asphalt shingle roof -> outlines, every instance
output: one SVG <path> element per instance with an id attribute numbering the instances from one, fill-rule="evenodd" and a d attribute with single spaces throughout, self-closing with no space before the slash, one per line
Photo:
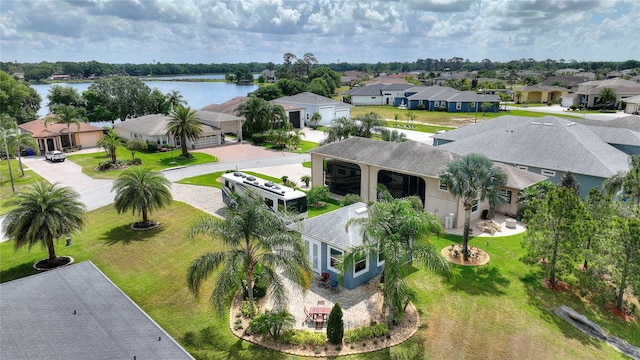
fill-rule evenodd
<path id="1" fill-rule="evenodd" d="M 498 118 L 435 135 L 433 139 L 445 139 L 454 141 L 437 147 L 463 154 L 470 153 L 480 153 L 497 162 L 530 166 L 551 170 L 570 171 L 574 173 L 606 178 L 628 169 L 628 155 L 605 142 L 588 127 L 568 120 L 550 116 L 539 118 L 525 118 L 510 116 L 503 116 Z"/>
<path id="2" fill-rule="evenodd" d="M 362 235 L 360 226 L 350 226 L 347 232 L 345 227 L 347 222 L 352 218 L 363 218 L 368 217 L 367 204 L 360 202 L 311 218 L 305 220 L 297 224 L 292 225 L 303 235 L 322 242 L 327 243 L 340 249 L 345 250 L 350 247 L 362 244 Z"/>
<path id="3" fill-rule="evenodd" d="M 320 105 L 334 105 L 337 107 L 351 107 L 351 105 L 333 100 L 313 93 L 308 92 L 304 92 L 295 95 L 283 97 L 276 99 L 274 99 L 273 103 L 292 103 L 297 104 Z"/>
<path id="4" fill-rule="evenodd" d="M 0 315 L 2 322 L 0 329 L 0 358 L 13 360 L 42 359 L 57 360 L 80 359 L 104 360 L 121 359 L 165 359 L 170 360 L 193 359 L 182 347 L 114 284 L 92 262 L 88 261 L 0 284 L 2 299 L 0 303 Z"/>

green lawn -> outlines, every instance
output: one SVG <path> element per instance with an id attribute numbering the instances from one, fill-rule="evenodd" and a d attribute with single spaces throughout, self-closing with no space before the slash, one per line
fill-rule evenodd
<path id="1" fill-rule="evenodd" d="M 185 160 L 177 158 L 181 155 L 180 149 L 176 149 L 172 151 L 152 153 L 136 152 L 135 157 L 141 159 L 143 165 L 146 165 L 156 170 L 160 170 L 173 167 L 193 165 L 213 162 L 217 162 L 217 157 L 206 154 L 197 152 L 190 152 L 193 156 L 192 158 Z M 101 171 L 95 170 L 99 163 L 109 160 L 105 152 L 101 152 L 82 154 L 73 154 L 67 155 L 67 158 L 81 166 L 83 173 L 94 178 L 107 179 L 116 179 L 122 170 L 115 170 Z M 118 148 L 117 153 L 117 160 L 131 160 L 131 153 L 127 150 L 123 148 Z"/>
<path id="2" fill-rule="evenodd" d="M 640 322 L 624 323 L 600 308 L 583 302 L 571 293 L 556 293 L 543 287 L 536 271 L 518 261 L 523 252 L 520 246 L 521 236 L 492 238 L 488 251 L 492 259 L 487 266 L 475 268 L 457 266 L 455 279 L 448 281 L 417 267 L 407 278 L 418 297 L 416 304 L 421 316 L 421 326 L 414 337 L 401 345 L 374 353 L 348 357 L 352 359 L 574 359 L 625 359 L 609 346 L 591 339 L 574 329 L 551 313 L 558 304 L 569 305 L 599 323 L 604 329 L 633 343 L 640 344 Z M 208 301 L 212 280 L 205 284 L 202 296 L 196 300 L 187 290 L 185 276 L 189 263 L 206 252 L 220 250 L 219 243 L 201 239 L 192 242 L 186 239 L 185 229 L 203 213 L 183 203 L 175 202 L 172 206 L 149 217 L 162 223 L 161 228 L 146 232 L 131 231 L 128 225 L 140 219 L 129 214 L 118 215 L 111 205 L 88 213 L 88 228 L 73 237 L 75 243 L 67 248 L 58 243 L 58 254 L 71 256 L 78 261 L 92 260 L 105 274 L 178 341 L 182 343 L 185 333 L 192 332 L 209 335 L 197 348 L 186 347 L 197 359 L 292 359 L 297 358 L 263 349 L 235 338 L 228 329 L 228 313 L 217 317 Z M 30 253 L 23 249 L 14 253 L 12 243 L 0 243 L 0 281 L 4 282 L 33 274 L 32 263 L 46 256 L 46 251 L 35 246 Z M 433 240 L 439 249 L 459 240 L 458 237 L 449 236 Z M 471 245 L 486 247 L 485 240 L 472 239 Z"/>
<path id="3" fill-rule="evenodd" d="M 214 187 L 219 189 L 221 188 L 221 184 L 219 180 L 220 176 L 226 172 L 224 171 L 220 171 L 212 173 L 183 179 L 177 182 L 183 184 L 205 186 Z M 278 184 L 282 183 L 281 179 L 249 171 L 240 170 L 244 173 L 253 176 L 259 177 Z"/>
<path id="4" fill-rule="evenodd" d="M 23 177 L 19 167 L 19 163 L 17 159 L 10 160 L 15 190 L 19 191 L 39 180 L 43 180 L 39 175 L 31 170 L 26 169 L 25 165 L 24 175 Z M 6 159 L 0 161 L 0 204 L 13 196 L 11 181 L 11 177 L 9 173 L 9 168 Z M 9 210 L 9 207 L 2 205 L 0 208 L 0 215 Z"/>

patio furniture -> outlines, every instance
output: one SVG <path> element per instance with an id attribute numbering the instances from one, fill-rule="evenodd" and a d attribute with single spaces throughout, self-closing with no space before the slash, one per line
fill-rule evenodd
<path id="1" fill-rule="evenodd" d="M 318 280 L 320 285 L 325 287 L 329 285 L 330 278 L 330 274 L 326 272 L 322 272 L 322 273 Z"/>
<path id="2" fill-rule="evenodd" d="M 322 329 L 327 319 L 327 317 L 331 309 L 332 308 L 326 307 L 310 307 L 309 311 L 315 323 L 315 328 L 318 329 Z"/>
<path id="3" fill-rule="evenodd" d="M 303 326 L 307 321 L 312 320 L 313 320 L 313 316 L 312 315 L 304 305 L 304 313 L 306 318 L 305 319 L 303 322 Z"/>
<path id="4" fill-rule="evenodd" d="M 510 229 L 515 229 L 517 224 L 517 220 L 510 218 L 509 218 L 505 220 L 505 226 Z"/>
<path id="5" fill-rule="evenodd" d="M 336 292 L 340 291 L 339 286 L 339 284 L 337 280 L 331 280 L 330 283 L 331 290 L 332 290 Z"/>

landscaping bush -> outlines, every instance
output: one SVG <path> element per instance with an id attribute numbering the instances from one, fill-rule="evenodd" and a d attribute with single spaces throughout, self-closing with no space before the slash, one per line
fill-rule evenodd
<path id="1" fill-rule="evenodd" d="M 266 140 L 266 138 L 264 134 L 260 133 L 256 133 L 251 136 L 251 138 L 253 143 L 257 145 L 264 143 Z"/>
<path id="2" fill-rule="evenodd" d="M 112 166 L 112 162 L 109 160 L 105 161 L 103 161 L 99 163 L 97 169 L 100 170 L 106 170 L 111 168 Z"/>
<path id="3" fill-rule="evenodd" d="M 340 202 L 340 205 L 343 206 L 347 206 L 358 202 L 362 202 L 363 200 L 359 195 L 355 194 L 348 194 L 344 196 Z"/>
<path id="4" fill-rule="evenodd" d="M 142 164 L 142 160 L 139 158 L 135 158 L 135 159 L 127 161 L 127 165 L 133 166 L 134 165 L 140 165 Z"/>
<path id="5" fill-rule="evenodd" d="M 301 176 L 300 181 L 301 181 L 308 187 L 312 179 L 310 175 L 306 174 Z"/>
<path id="6" fill-rule="evenodd" d="M 307 195 L 308 203 L 313 205 L 322 202 L 326 203 L 330 198 L 330 193 L 328 187 L 324 186 L 313 186 L 307 191 Z"/>
<path id="7" fill-rule="evenodd" d="M 250 305 L 249 301 L 242 301 L 240 309 L 242 314 L 245 318 L 250 318 L 251 316 Z M 257 305 L 254 304 L 256 311 L 258 310 Z"/>
<path id="8" fill-rule="evenodd" d="M 254 332 L 256 334 L 265 336 L 268 335 L 275 339 L 279 338 L 283 331 L 292 327 L 296 319 L 291 314 L 286 311 L 281 312 L 267 312 L 257 316 L 251 321 L 250 325 Z"/>
<path id="9" fill-rule="evenodd" d="M 341 343 L 344 335 L 344 329 L 343 312 L 338 302 L 333 307 L 329 315 L 327 325 L 327 335 L 328 341 L 332 344 L 337 345 Z"/>
<path id="10" fill-rule="evenodd" d="M 359 327 L 346 331 L 344 335 L 344 343 L 352 343 L 375 338 L 389 335 L 390 331 L 386 323 L 376 324 L 377 325 Z"/>
<path id="11" fill-rule="evenodd" d="M 321 332 L 313 332 L 302 330 L 287 330 L 281 336 L 280 340 L 285 343 L 295 345 L 307 345 L 316 346 L 323 345 L 327 340 L 326 335 Z"/>
<path id="12" fill-rule="evenodd" d="M 146 152 L 151 153 L 153 153 L 159 150 L 158 149 L 156 142 L 151 141 L 147 140 L 146 143 L 147 143 L 147 147 Z"/>

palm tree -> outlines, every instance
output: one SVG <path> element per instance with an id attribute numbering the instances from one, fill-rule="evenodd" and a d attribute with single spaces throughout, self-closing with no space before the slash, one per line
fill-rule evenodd
<path id="1" fill-rule="evenodd" d="M 483 155 L 477 154 L 467 154 L 458 159 L 453 161 L 446 165 L 444 171 L 439 175 L 440 181 L 448 187 L 449 191 L 453 196 L 461 198 L 465 212 L 465 217 L 463 239 L 463 248 L 462 250 L 465 261 L 469 257 L 468 245 L 471 213 L 472 207 L 480 201 L 486 200 L 496 203 L 502 202 L 505 200 L 499 195 L 500 187 L 505 185 L 507 180 L 507 176 L 501 168 L 495 166 L 490 159 Z"/>
<path id="2" fill-rule="evenodd" d="M 175 108 L 182 105 L 187 105 L 187 103 L 184 99 L 182 94 L 178 91 L 174 90 L 172 90 L 165 95 L 166 101 L 169 105 L 171 111 Z"/>
<path id="3" fill-rule="evenodd" d="M 67 235 L 83 228 L 85 224 L 85 206 L 79 199 L 79 194 L 69 188 L 41 181 L 29 186 L 26 191 L 16 193 L 15 197 L 8 200 L 8 205 L 15 205 L 5 216 L 5 231 L 9 238 L 15 240 L 15 250 L 26 246 L 29 250 L 36 244 L 40 244 L 48 249 L 49 256 L 46 262 L 52 266 L 58 262 L 53 241 L 62 236 Z"/>
<path id="4" fill-rule="evenodd" d="M 155 210 L 158 210 L 168 205 L 173 201 L 171 191 L 171 182 L 160 173 L 145 166 L 134 166 L 122 172 L 113 184 L 112 189 L 116 191 L 114 206 L 118 213 L 126 212 L 131 209 L 134 215 L 138 212 L 142 214 L 142 222 L 133 225 L 137 228 L 148 228 L 157 224 L 154 222 L 150 222 L 148 218 L 148 214 Z"/>
<path id="5" fill-rule="evenodd" d="M 111 162 L 115 164 L 117 161 L 117 157 L 116 152 L 118 147 L 125 146 L 126 140 L 118 136 L 115 130 L 112 128 L 107 131 L 107 132 L 103 134 L 103 138 L 98 141 L 97 145 L 101 146 L 111 158 Z"/>
<path id="6" fill-rule="evenodd" d="M 292 124 L 288 122 L 287 115 L 284 109 L 281 105 L 267 103 L 263 111 L 263 115 L 269 125 L 269 129 L 283 128 L 287 128 L 288 126 L 292 126 Z"/>
<path id="7" fill-rule="evenodd" d="M 5 149 L 4 143 L 5 139 L 7 143 L 6 149 L 8 149 L 9 153 L 17 156 L 22 178 L 24 175 L 24 169 L 22 164 L 20 151 L 22 147 L 29 147 L 35 150 L 38 155 L 39 153 L 39 148 L 37 142 L 35 141 L 30 133 L 19 133 L 17 124 L 15 120 L 6 114 L 2 114 L 0 117 L 0 130 L 5 134 L 0 140 L 1 144 L 0 149 Z"/>
<path id="8" fill-rule="evenodd" d="M 407 137 L 405 133 L 400 132 L 397 130 L 389 130 L 385 128 L 381 129 L 381 138 L 383 141 L 396 142 L 403 142 L 407 140 Z"/>
<path id="9" fill-rule="evenodd" d="M 318 112 L 314 112 L 311 117 L 310 120 L 310 124 L 313 130 L 317 129 L 320 122 L 321 122 L 322 118 L 321 114 Z"/>
<path id="10" fill-rule="evenodd" d="M 331 126 L 325 128 L 324 133 L 326 134 L 326 138 L 322 142 L 322 144 L 326 144 L 343 140 L 348 138 L 355 133 L 356 129 L 356 125 L 354 121 L 345 117 L 341 117 L 335 119 L 331 121 Z"/>
<path id="11" fill-rule="evenodd" d="M 236 110 L 236 115 L 240 117 L 244 117 L 245 121 L 243 125 L 243 132 L 247 137 L 251 137 L 254 133 L 261 133 L 269 128 L 269 126 L 263 114 L 268 102 L 263 99 L 256 97 L 249 97 L 249 99 L 244 103 L 238 106 Z"/>
<path id="12" fill-rule="evenodd" d="M 363 245 L 355 246 L 346 251 L 340 260 L 338 265 L 343 273 L 353 268 L 355 260 L 371 253 L 380 253 L 379 257 L 384 259 L 384 270 L 382 276 L 384 284 L 384 291 L 385 303 L 389 311 L 389 319 L 397 321 L 401 319 L 408 304 L 414 297 L 414 293 L 404 279 L 406 275 L 404 266 L 409 260 L 413 259 L 432 271 L 440 271 L 448 274 L 450 270 L 448 262 L 442 257 L 431 243 L 425 241 L 427 235 L 441 232 L 440 220 L 433 214 L 423 211 L 421 201 L 416 198 L 394 199 L 382 192 L 381 201 L 371 203 L 368 207 L 368 218 L 354 218 L 348 221 L 346 226 L 347 230 L 354 226 L 358 225 L 363 237 Z"/>
<path id="13" fill-rule="evenodd" d="M 630 199 L 633 204 L 640 205 L 640 155 L 633 155 L 629 158 L 630 168 L 627 172 L 619 172 L 610 178 L 606 179 L 603 184 L 604 192 L 610 196 L 620 194 L 624 197 Z"/>
<path id="14" fill-rule="evenodd" d="M 604 104 L 605 109 L 609 107 L 609 105 L 614 106 L 617 100 L 617 94 L 615 90 L 613 88 L 605 87 L 599 92 L 598 97 L 598 102 L 602 104 Z"/>
<path id="15" fill-rule="evenodd" d="M 165 129 L 168 134 L 172 134 L 180 137 L 180 143 L 182 151 L 182 156 L 185 160 L 193 156 L 188 152 L 187 147 L 186 140 L 196 141 L 202 133 L 203 129 L 196 111 L 191 109 L 190 107 L 185 107 L 181 105 L 173 109 L 171 113 Z"/>
<path id="16" fill-rule="evenodd" d="M 210 274 L 220 268 L 210 299 L 217 310 L 222 312 L 225 304 L 236 292 L 243 289 L 247 291 L 251 315 L 255 313 L 253 289 L 259 275 L 269 286 L 269 292 L 277 311 L 286 309 L 287 298 L 283 282 L 276 270 L 304 289 L 308 289 L 311 275 L 310 265 L 305 253 L 304 244 L 299 233 L 286 228 L 282 219 L 265 207 L 262 196 L 249 189 L 241 196 L 234 194 L 234 206 L 228 209 L 228 214 L 223 221 L 213 217 L 201 218 L 190 228 L 189 237 L 193 239 L 197 235 L 207 235 L 216 240 L 220 240 L 224 246 L 224 250 L 205 254 L 191 263 L 187 275 L 188 286 L 191 292 L 198 296 L 202 284 Z"/>
<path id="17" fill-rule="evenodd" d="M 68 135 L 69 147 L 73 146 L 71 133 L 70 128 L 70 124 L 75 124 L 80 131 L 81 122 L 84 122 L 85 120 L 81 109 L 70 105 L 61 104 L 54 107 L 54 116 L 46 118 L 44 123 L 45 127 L 52 122 L 66 124 L 67 128 Z"/>

